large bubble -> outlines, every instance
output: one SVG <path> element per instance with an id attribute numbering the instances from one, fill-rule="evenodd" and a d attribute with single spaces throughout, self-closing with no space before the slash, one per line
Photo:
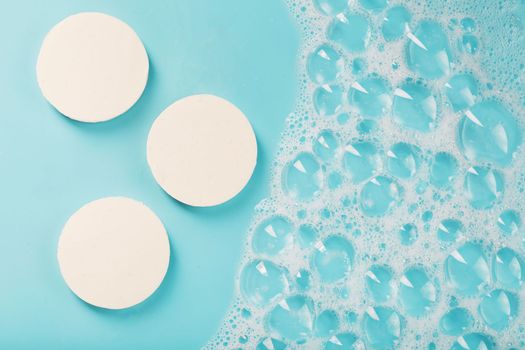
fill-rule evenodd
<path id="1" fill-rule="evenodd" d="M 282 175 L 282 182 L 283 190 L 290 196 L 299 200 L 309 200 L 320 190 L 323 185 L 323 177 L 319 163 L 311 153 L 300 153 L 297 157 L 288 164 L 285 168 Z"/>
<path id="2" fill-rule="evenodd" d="M 478 162 L 492 162 L 495 164 L 503 166 L 510 164 L 516 151 L 522 140 L 522 134 L 513 115 L 497 101 L 490 100 L 481 102 L 473 106 L 470 110 L 466 111 L 458 126 L 458 145 L 466 158 Z"/>
<path id="3" fill-rule="evenodd" d="M 286 271 L 282 268 L 267 260 L 255 260 L 246 265 L 241 272 L 240 283 L 240 289 L 243 296 L 252 304 L 258 306 L 266 305 L 280 298 L 284 293 L 288 291 L 288 281 L 286 275 Z"/>
<path id="4" fill-rule="evenodd" d="M 428 79 L 436 79 L 449 74 L 451 61 L 451 53 L 448 42 L 448 38 L 445 34 L 441 25 L 433 21 L 426 20 L 419 23 L 414 32 L 408 34 L 409 42 L 407 48 L 407 62 L 410 69 L 417 73 L 422 77 Z"/>
<path id="5" fill-rule="evenodd" d="M 313 327 L 315 315 L 313 301 L 308 297 L 301 295 L 296 295 L 284 299 L 269 312 L 267 319 L 268 328 L 276 335 L 292 341 L 298 341 L 305 340 L 311 334 Z"/>
<path id="6" fill-rule="evenodd" d="M 468 199 L 473 208 L 478 209 L 488 209 L 494 206 L 495 202 L 502 196 L 504 188 L 503 177 L 499 171 L 483 166 L 474 166 L 469 169 L 465 177 L 464 188 Z"/>
<path id="7" fill-rule="evenodd" d="M 386 80 L 377 76 L 371 76 L 355 82 L 351 85 L 348 95 L 349 103 L 357 109 L 361 116 L 373 118 L 383 117 L 390 108 L 392 101 L 390 88 Z"/>
<path id="8" fill-rule="evenodd" d="M 479 293 L 485 285 L 489 283 L 490 279 L 490 272 L 488 262 L 483 251 L 483 248 L 480 244 L 472 242 L 467 242 L 451 253 L 445 260 L 445 272 L 447 280 L 457 293 L 468 296 L 474 295 Z"/>
<path id="9" fill-rule="evenodd" d="M 316 250 L 312 258 L 312 264 L 314 268 L 318 273 L 322 281 L 330 283 L 343 279 L 352 268 L 355 253 L 352 244 L 344 238 L 339 236 L 331 236 L 323 241 L 319 241 L 315 246 Z"/>
<path id="10" fill-rule="evenodd" d="M 350 52 L 360 52 L 365 50 L 369 45 L 371 33 L 370 28 L 370 24 L 367 18 L 361 14 L 345 12 L 338 15 L 335 18 L 328 28 L 327 37 L 331 40 L 341 45 Z"/>
<path id="11" fill-rule="evenodd" d="M 429 132 L 436 126 L 437 112 L 437 103 L 435 98 L 429 89 L 423 85 L 416 83 L 409 82 L 402 85 L 394 91 L 393 116 L 394 120 L 402 126 L 406 128 L 423 132 Z"/>
<path id="12" fill-rule="evenodd" d="M 403 191 L 402 187 L 394 180 L 385 176 L 377 176 L 366 183 L 363 187 L 360 194 L 360 205 L 363 212 L 368 216 L 381 216 L 386 214 L 395 204 L 399 202 L 402 197 Z"/>
<path id="13" fill-rule="evenodd" d="M 369 307 L 365 313 L 363 318 L 362 325 L 364 335 L 366 342 L 372 349 L 383 350 L 394 349 L 396 346 L 402 334 L 403 326 L 403 321 L 400 315 L 394 310 L 387 307 L 377 306 L 375 307 Z"/>
<path id="14" fill-rule="evenodd" d="M 411 267 L 400 277 L 399 294 L 400 301 L 406 313 L 412 316 L 421 316 L 427 313 L 437 300 L 437 287 L 427 274 L 425 270 L 419 267 Z"/>

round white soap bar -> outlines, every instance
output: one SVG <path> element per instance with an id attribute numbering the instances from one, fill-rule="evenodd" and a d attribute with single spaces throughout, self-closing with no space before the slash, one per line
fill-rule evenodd
<path id="1" fill-rule="evenodd" d="M 211 95 L 195 95 L 178 100 L 160 114 L 153 124 L 149 134 L 147 146 L 147 159 L 155 179 L 166 192 L 179 201 L 192 206 L 211 206 L 224 203 L 239 193 L 249 181 L 255 167 L 257 158 L 257 144 L 255 135 L 247 118 L 236 106 L 221 98 Z"/>
<path id="2" fill-rule="evenodd" d="M 139 37 L 127 24 L 116 18 L 102 13 L 87 12 L 73 15 L 63 20 L 53 27 L 44 39 L 37 62 L 37 80 L 43 95 L 56 109 L 66 116 L 79 121 L 88 122 L 99 122 L 109 120 L 126 112 L 140 97 L 147 83 L 149 66 L 147 53 Z"/>
<path id="3" fill-rule="evenodd" d="M 71 216 L 65 225 L 59 240 L 57 253 L 60 270 L 65 281 L 71 290 L 84 301 L 95 306 L 111 309 L 121 309 L 133 306 L 148 298 L 160 285 L 168 269 L 170 254 L 170 247 L 168 237 L 163 225 L 156 215 L 145 205 L 137 201 L 122 197 L 110 197 L 94 201 L 84 206 Z"/>

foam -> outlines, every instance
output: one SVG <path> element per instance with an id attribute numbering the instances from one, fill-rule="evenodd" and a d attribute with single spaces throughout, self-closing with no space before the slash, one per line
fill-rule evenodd
<path id="1" fill-rule="evenodd" d="M 498 224 L 498 217 L 506 210 L 513 210 L 524 218 L 523 202 L 525 153 L 520 145 L 514 153 L 505 147 L 509 139 L 498 138 L 503 151 L 512 152 L 511 162 L 468 158 L 456 143 L 458 124 L 466 111 L 455 111 L 446 95 L 446 82 L 456 74 L 470 73 L 479 85 L 475 101 L 496 101 L 507 109 L 517 121 L 519 130 L 523 130 L 525 75 L 521 74 L 525 63 L 520 54 L 525 47 L 524 23 L 519 21 L 519 3 L 486 1 L 406 1 L 402 3 L 412 15 L 410 26 L 412 34 L 419 22 L 430 19 L 437 23 L 448 38 L 450 67 L 440 71 L 424 70 L 428 79 L 424 80 L 407 65 L 406 46 L 411 39 L 405 35 L 401 40 L 387 41 L 381 35 L 381 24 L 387 10 L 399 4 L 394 2 L 381 12 L 368 12 L 356 1 L 350 1 L 348 13 L 359 13 L 369 20 L 371 31 L 370 42 L 364 52 L 348 52 L 342 45 L 326 40 L 326 31 L 332 19 L 320 13 L 309 0 L 286 2 L 303 35 L 302 47 L 298 55 L 300 89 L 295 111 L 288 116 L 274 164 L 270 195 L 255 208 L 254 220 L 249 230 L 239 272 L 252 260 L 266 258 L 287 272 L 289 286 L 263 307 L 250 304 L 239 291 L 243 279 L 237 279 L 235 300 L 219 331 L 205 348 L 282 349 L 281 343 L 288 349 L 338 349 L 338 334 L 350 332 L 356 336 L 353 346 L 359 350 L 364 345 L 373 349 L 461 349 L 483 342 L 487 348 L 519 348 L 524 347 L 525 289 L 522 285 L 509 291 L 519 300 L 516 312 L 503 330 L 489 328 L 478 310 L 482 298 L 495 289 L 506 288 L 492 275 L 496 252 L 507 246 L 523 258 L 525 254 L 523 227 L 512 229 L 509 236 Z M 387 80 L 393 94 L 408 78 L 431 91 L 436 103 L 436 124 L 424 131 L 405 127 L 392 118 L 392 109 L 375 120 L 376 127 L 368 134 L 358 127 L 363 119 L 347 99 L 348 89 L 358 80 L 368 78 L 372 73 Z M 311 81 L 312 72 L 307 70 L 308 56 L 320 46 L 327 43 L 343 57 L 344 67 L 332 83 L 343 87 L 343 102 L 333 116 L 317 114 L 312 98 L 318 85 Z M 270 325 L 269 313 L 293 295 L 303 295 L 311 300 L 316 317 L 326 310 L 335 310 L 340 324 L 330 335 L 315 336 L 315 320 L 298 319 L 305 324 L 304 336 L 292 340 L 286 339 Z M 488 281 L 483 281 L 473 295 L 462 295 L 445 274 L 446 258 L 468 259 L 461 247 L 471 243 L 481 248 L 489 269 Z M 374 177 L 384 175 L 399 184 L 403 192 L 384 216 L 367 216 L 359 202 L 362 189 Z M 352 265 L 341 280 L 326 282 L 312 263 L 312 255 L 323 250 L 327 237 L 335 235 L 347 239 L 356 255 L 351 258 L 336 254 L 340 266 Z M 342 162 L 345 144 L 366 140 L 374 144 L 383 160 L 364 181 L 352 181 Z M 294 227 L 283 248 L 269 255 L 254 254 L 252 239 L 260 223 L 274 216 L 287 217 Z M 471 204 L 472 191 L 479 191 L 476 181 L 470 181 L 465 189 L 465 178 L 475 166 L 492 168 L 503 177 L 503 191 L 484 209 L 476 209 Z M 374 343 L 363 327 L 365 320 L 387 314 L 394 309 L 400 319 L 400 336 L 389 345 Z M 392 272 L 392 295 L 387 301 L 375 302 L 366 289 L 365 276 L 373 265 L 387 265 Z M 424 294 L 429 303 L 409 310 L 400 297 L 400 285 L 410 285 L 415 277 L 407 279 L 406 272 L 418 268 L 429 278 L 420 280 L 429 283 Z M 389 149 L 400 141 L 418 148 L 419 165 L 407 162 L 409 172 L 400 172 L 394 177 L 387 163 Z M 456 306 L 467 309 L 473 317 L 472 324 L 459 335 L 445 335 L 439 325 L 441 317 Z M 312 186 L 307 196 L 296 196 L 296 188 L 286 188 L 287 170 L 301 154 L 312 155 L 318 166 L 303 167 L 302 178 L 293 173 L 295 186 Z M 440 152 L 446 152 L 455 158 L 458 171 L 447 173 L 444 179 L 430 183 L 432 158 Z M 324 130 L 331 130 L 339 145 L 333 157 L 320 157 L 313 145 Z M 443 220 L 458 219 L 461 223 L 456 240 L 442 240 Z M 300 225 L 310 225 L 318 232 L 312 244 L 304 244 L 297 232 Z M 398 231 L 407 224 L 414 224 L 417 230 L 417 238 L 407 246 Z M 479 45 L 475 53 L 468 53 L 462 43 L 466 34 L 476 37 Z M 328 185 L 328 175 L 335 172 L 343 175 L 342 185 L 334 187 Z M 310 290 L 304 291 L 304 278 L 297 285 L 296 275 L 304 276 L 307 270 L 310 277 Z M 360 72 L 352 72 L 352 63 L 357 59 L 363 59 L 366 67 Z M 355 322 L 345 321 L 347 313 L 358 315 Z M 493 187 L 482 187 L 489 195 L 494 194 Z"/>

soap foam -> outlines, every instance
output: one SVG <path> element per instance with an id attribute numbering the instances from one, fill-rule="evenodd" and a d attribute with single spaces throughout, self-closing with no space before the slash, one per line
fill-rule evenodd
<path id="1" fill-rule="evenodd" d="M 514 146 L 509 133 L 516 131 L 495 126 L 487 138 L 512 160 L 498 162 L 493 152 L 484 158 L 483 138 L 468 155 L 457 146 L 458 124 L 463 117 L 473 121 L 467 109 L 455 111 L 446 93 L 446 84 L 454 75 L 468 73 L 475 78 L 478 90 L 468 103 L 493 102 L 504 107 L 516 121 L 521 134 L 524 113 L 525 61 L 520 54 L 525 47 L 525 6 L 521 2 L 469 1 L 405 1 L 401 4 L 391 4 L 379 12 L 367 11 L 359 1 L 350 1 L 346 13 L 363 15 L 370 23 L 369 45 L 363 52 L 350 52 L 341 45 L 327 39 L 327 29 L 333 20 L 344 20 L 341 14 L 334 17 L 321 14 L 310 0 L 288 0 L 287 4 L 302 33 L 302 45 L 298 58 L 300 88 L 295 111 L 288 116 L 274 165 L 269 197 L 257 205 L 253 222 L 249 230 L 237 280 L 235 300 L 218 333 L 204 349 L 336 349 L 340 348 L 399 349 L 422 349 L 517 348 L 525 346 L 525 308 L 523 227 L 517 227 L 509 236 L 497 225 L 500 214 L 509 208 L 524 218 L 523 202 L 525 153 L 519 139 Z M 341 106 L 334 106 L 331 99 L 323 101 L 334 107 L 334 116 L 318 115 L 313 97 L 318 86 L 307 72 L 308 56 L 326 43 L 342 56 L 344 64 L 336 79 L 326 84 L 343 87 Z M 393 102 L 384 116 L 374 117 L 370 131 L 365 128 L 359 110 L 348 102 L 348 90 L 356 87 L 355 83 L 372 76 L 387 80 Z M 402 124 L 391 116 L 397 99 L 408 97 L 401 88 L 406 82 L 430 90 L 436 105 L 423 98 L 424 110 L 436 116 L 427 130 L 418 130 L 418 123 Z M 344 152 L 356 153 L 355 149 L 346 145 L 362 141 L 374 144 L 381 162 L 372 164 L 370 177 L 354 182 L 343 165 Z M 516 310 L 494 310 L 509 323 L 501 330 L 491 329 L 478 309 L 484 297 L 501 287 L 518 299 Z M 398 5 L 406 7 L 410 14 L 409 29 L 400 40 L 386 41 L 380 29 L 387 10 Z M 375 301 L 364 280 L 375 265 L 387 266 L 392 273 L 390 296 L 385 300 Z M 506 290 L 495 274 L 496 252 L 505 247 L 511 248 L 517 255 L 511 275 L 517 278 L 519 288 Z M 258 279 L 242 279 L 243 268 L 258 259 L 265 259 L 280 267 L 288 283 L 276 283 L 261 271 Z M 456 335 L 446 335 L 440 325 L 441 317 L 456 307 L 466 308 L 473 320 Z M 294 227 L 290 230 L 277 230 L 264 226 L 271 250 L 254 253 L 253 242 L 255 233 L 273 217 L 285 217 Z M 444 182 L 430 183 L 431 171 L 449 171 L 432 167 L 434 156 L 443 151 L 454 158 L 457 170 L 444 173 Z M 333 157 L 319 157 L 313 144 L 325 130 L 330 130 L 338 142 Z M 445 44 L 424 40 L 415 35 L 420 24 L 430 20 L 446 38 Z M 399 164 L 408 172 L 391 171 L 388 160 L 398 156 L 392 146 L 401 142 L 413 146 L 417 156 L 404 156 Z M 478 276 L 473 295 L 462 293 L 453 276 L 461 276 L 464 266 L 475 269 L 463 277 Z M 442 240 L 443 220 L 456 219 L 461 223 L 456 239 Z M 256 295 L 263 290 L 273 296 L 265 305 L 255 304 L 240 291 L 248 289 Z M 439 70 L 423 65 L 445 51 L 450 63 Z M 408 224 L 414 225 L 417 233 L 413 242 L 400 239 L 400 230 Z M 301 224 L 314 228 L 311 245 L 298 235 Z M 339 322 L 322 324 L 319 315 L 326 310 L 334 310 Z M 344 176 L 341 186 L 329 186 L 329 176 L 334 173 Z M 347 245 L 330 244 L 330 237 L 341 237 L 355 253 L 348 255 Z M 355 71 L 356 58 L 365 62 L 364 69 Z M 361 193 L 367 185 L 372 191 L 369 198 Z M 362 208 L 371 205 L 380 211 L 370 212 Z M 390 201 L 384 214 L 377 208 Z M 477 209 L 474 198 L 487 209 Z M 472 35 L 479 45 L 472 49 Z M 327 325 L 324 333 L 318 330 L 323 324 Z M 315 262 L 316 253 L 325 257 Z M 417 276 L 411 273 L 414 269 L 423 273 Z M 500 185 L 494 172 L 503 179 Z"/>

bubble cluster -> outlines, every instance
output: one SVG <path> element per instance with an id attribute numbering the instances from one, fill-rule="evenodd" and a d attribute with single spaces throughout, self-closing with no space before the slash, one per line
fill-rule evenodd
<path id="1" fill-rule="evenodd" d="M 236 298 L 217 336 L 209 342 L 207 349 L 254 349 L 258 350 L 335 349 L 383 350 L 398 349 L 507 350 L 525 348 L 525 232 L 523 228 L 525 181 L 525 153 L 523 147 L 525 72 L 525 7 L 519 1 L 465 0 L 437 1 L 329 0 L 285 0 L 304 35 L 298 62 L 301 83 L 296 110 L 288 116 L 275 162 L 270 196 L 257 204 L 236 283 Z"/>

